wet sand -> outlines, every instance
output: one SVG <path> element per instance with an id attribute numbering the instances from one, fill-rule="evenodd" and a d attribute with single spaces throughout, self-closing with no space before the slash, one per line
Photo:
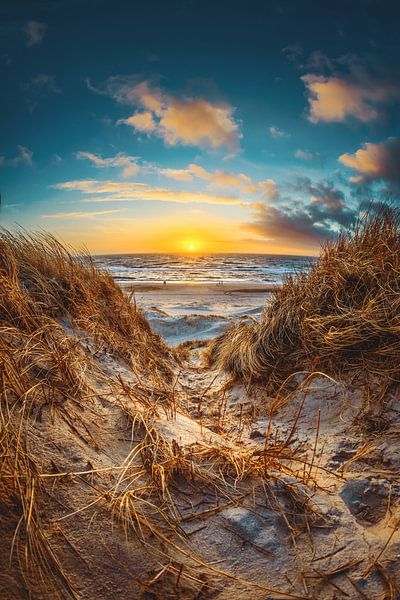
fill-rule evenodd
<path id="1" fill-rule="evenodd" d="M 213 306 L 219 306 L 230 314 L 232 310 L 228 309 L 231 305 L 245 307 L 263 306 L 276 286 L 260 284 L 234 283 L 225 283 L 221 285 L 213 283 L 193 283 L 189 282 L 175 283 L 166 283 L 131 282 L 119 284 L 125 292 L 134 294 L 137 304 L 145 307 L 154 306 L 161 308 L 166 304 L 172 306 L 182 305 L 182 312 L 187 313 L 185 306 L 190 309 L 194 306 L 209 308 Z"/>
<path id="2" fill-rule="evenodd" d="M 163 336 L 169 343 L 174 345 L 192 339 L 209 339 L 219 334 L 232 322 L 245 318 L 258 318 L 270 299 L 273 288 L 271 285 L 236 283 L 225 283 L 221 285 L 205 283 L 150 283 L 124 283 L 121 286 L 125 293 L 131 294 L 138 307 L 143 310 L 153 330 Z"/>

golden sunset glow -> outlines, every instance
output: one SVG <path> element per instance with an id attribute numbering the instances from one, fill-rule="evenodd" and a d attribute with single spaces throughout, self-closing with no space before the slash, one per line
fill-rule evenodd
<path id="1" fill-rule="evenodd" d="M 188 246 L 188 251 L 191 252 L 195 252 L 196 250 L 196 245 L 193 243 L 189 243 Z"/>

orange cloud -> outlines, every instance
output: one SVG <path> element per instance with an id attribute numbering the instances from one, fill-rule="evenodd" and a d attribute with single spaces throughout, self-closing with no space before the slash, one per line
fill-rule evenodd
<path id="1" fill-rule="evenodd" d="M 238 123 L 234 119 L 234 110 L 230 105 L 219 103 L 213 103 L 201 98 L 190 98 L 178 99 L 163 93 L 157 89 L 152 89 L 146 81 L 132 87 L 125 83 L 115 90 L 115 81 L 112 88 L 112 95 L 119 101 L 136 103 L 144 110 L 118 122 L 132 127 L 138 131 L 156 135 L 169 145 L 185 145 L 205 147 L 216 149 L 224 147 L 235 153 L 238 149 L 241 136 Z"/>
<path id="2" fill-rule="evenodd" d="M 109 180 L 104 181 L 94 180 L 77 180 L 57 184 L 53 187 L 57 189 L 69 191 L 79 191 L 86 195 L 92 196 L 84 201 L 91 202 L 134 201 L 160 201 L 182 203 L 199 203 L 223 205 L 238 205 L 242 206 L 247 204 L 243 200 L 234 196 L 216 195 L 207 192 L 175 190 L 166 188 L 160 188 L 143 183 L 133 182 L 120 182 Z"/>
<path id="3" fill-rule="evenodd" d="M 367 180 L 379 179 L 383 179 L 394 182 L 400 182 L 399 166 L 400 162 L 400 138 L 390 137 L 386 141 L 379 144 L 375 143 L 366 143 L 353 154 L 346 153 L 339 157 L 339 161 L 346 166 L 356 171 L 357 175 L 350 178 L 351 183 L 360 183 Z"/>
<path id="4" fill-rule="evenodd" d="M 166 168 L 161 170 L 160 168 L 159 173 L 171 179 L 179 181 L 185 181 L 185 182 L 193 180 L 193 176 L 191 172 L 187 169 L 178 169 Z"/>
<path id="5" fill-rule="evenodd" d="M 163 108 L 165 102 L 161 93 L 157 90 L 151 90 L 147 82 L 143 82 L 133 87 L 132 95 L 136 97 L 140 104 L 145 108 L 151 112 L 157 115 L 161 115 Z"/>
<path id="6" fill-rule="evenodd" d="M 252 183 L 251 185 L 246 188 L 246 192 L 248 193 L 261 195 L 264 199 L 267 198 L 269 199 L 277 197 L 278 193 L 277 186 L 274 180 L 269 179 L 256 182 Z"/>
<path id="7" fill-rule="evenodd" d="M 222 170 L 217 170 L 210 172 L 196 164 L 192 163 L 185 169 L 161 169 L 160 172 L 170 178 L 183 181 L 193 181 L 193 176 L 208 181 L 208 189 L 226 189 L 231 188 L 249 194 L 257 194 L 263 196 L 272 197 L 276 196 L 277 190 L 275 182 L 271 179 L 255 182 L 248 176 L 242 173 L 235 173 Z"/>
<path id="8" fill-rule="evenodd" d="M 122 167 L 122 176 L 127 177 L 135 176 L 139 170 L 139 166 L 137 165 L 135 157 L 129 156 L 119 152 L 116 156 L 108 158 L 102 158 L 101 156 L 88 152 L 81 151 L 76 153 L 76 157 L 79 159 L 85 159 L 91 161 L 97 168 Z"/>
<path id="9" fill-rule="evenodd" d="M 149 133 L 153 132 L 156 128 L 156 123 L 154 120 L 151 112 L 138 112 L 126 119 L 118 121 L 118 124 L 123 124 L 131 126 L 135 129 L 140 132 Z"/>
<path id="10" fill-rule="evenodd" d="M 59 213 L 45 214 L 41 215 L 41 218 L 50 219 L 74 219 L 91 218 L 99 216 L 113 214 L 121 211 L 118 209 L 113 210 L 95 211 L 85 211 L 69 212 Z"/>
<path id="11" fill-rule="evenodd" d="M 239 138 L 238 125 L 233 118 L 233 109 L 228 106 L 216 106 L 207 101 L 200 99 L 189 99 L 184 101 L 172 100 L 163 113 L 159 122 L 160 134 L 166 143 L 172 145 L 180 144 L 215 148 L 226 147 L 233 151 L 237 150 Z"/>
<path id="12" fill-rule="evenodd" d="M 371 88 L 336 77 L 328 77 L 310 74 L 301 77 L 309 92 L 309 120 L 314 123 L 321 121 L 334 122 L 343 122 L 349 117 L 353 117 L 363 122 L 368 122 L 377 118 L 379 115 L 378 111 L 370 104 L 384 101 L 387 97 L 387 93 L 384 87 L 373 87 Z"/>

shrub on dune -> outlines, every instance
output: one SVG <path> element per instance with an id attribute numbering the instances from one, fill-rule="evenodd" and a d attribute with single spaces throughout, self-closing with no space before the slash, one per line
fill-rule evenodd
<path id="1" fill-rule="evenodd" d="M 47 414 L 46 428 L 53 433 L 53 419 L 57 415 L 74 433 L 85 426 L 83 416 L 93 394 L 91 373 L 99 371 L 97 363 L 85 354 L 83 341 L 89 341 L 97 352 L 104 348 L 126 361 L 145 386 L 169 389 L 173 368 L 172 354 L 160 337 L 152 333 L 146 320 L 107 273 L 101 273 L 89 258 L 82 258 L 69 251 L 50 235 L 12 234 L 3 230 L 0 234 L 0 541 L 4 551 L 0 558 L 0 577 L 5 598 L 17 597 L 54 598 L 77 597 L 51 544 L 49 531 L 44 526 L 49 499 L 40 473 L 48 460 L 49 445 L 57 462 L 62 453 L 50 435 L 42 437 L 35 426 Z M 68 446 L 69 436 L 62 443 Z"/>
<path id="2" fill-rule="evenodd" d="M 70 250 L 49 234 L 36 234 L 30 235 L 23 232 L 15 234 L 3 230 L 0 234 L 0 266 L 3 282 L 3 291 L 8 290 L 3 301 L 3 308 L 8 305 L 8 321 L 13 321 L 18 311 L 22 310 L 25 320 L 28 313 L 34 315 L 32 327 L 36 329 L 43 320 L 67 317 L 74 328 L 84 331 L 126 361 L 133 369 L 163 378 L 168 378 L 172 375 L 168 363 L 172 353 L 159 336 L 152 333 L 147 321 L 140 312 L 122 292 L 109 273 L 101 272 L 89 256 L 80 255 Z"/>
<path id="3" fill-rule="evenodd" d="M 319 259 L 307 272 L 287 277 L 282 286 L 274 291 L 272 300 L 265 310 L 259 323 L 239 324 L 228 330 L 212 342 L 210 349 L 210 359 L 222 369 L 248 381 L 262 380 L 272 390 L 276 390 L 293 373 L 310 369 L 321 371 L 336 377 L 347 374 L 360 383 L 366 384 L 370 378 L 380 382 L 382 391 L 400 380 L 400 215 L 397 210 L 386 208 L 365 215 L 350 233 L 343 234 L 322 248 Z"/>

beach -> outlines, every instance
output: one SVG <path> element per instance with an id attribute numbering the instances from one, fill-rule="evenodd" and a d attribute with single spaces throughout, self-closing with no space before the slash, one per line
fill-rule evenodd
<path id="1" fill-rule="evenodd" d="M 201 340 L 207 340 L 222 332 L 232 321 L 249 318 L 257 319 L 267 304 L 273 290 L 274 286 L 259 283 L 207 283 L 182 281 L 173 283 L 123 282 L 119 283 L 125 294 L 130 295 L 138 307 L 143 310 L 145 315 L 154 331 L 159 334 L 169 343 L 174 345 L 194 339 Z"/>
<path id="2" fill-rule="evenodd" d="M 2 250 L 0 331 L 2 346 L 0 533 L 5 552 L 0 556 L 6 599 L 32 598 L 177 599 L 259 600 L 285 598 L 315 600 L 397 598 L 391 591 L 399 589 L 400 501 L 400 455 L 398 445 L 399 386 L 392 385 L 399 373 L 398 313 L 399 301 L 400 245 L 396 223 L 387 218 L 371 224 L 362 236 L 331 243 L 310 274 L 273 284 L 250 281 L 203 282 L 120 281 L 78 255 L 73 257 L 55 238 L 2 234 Z"/>

